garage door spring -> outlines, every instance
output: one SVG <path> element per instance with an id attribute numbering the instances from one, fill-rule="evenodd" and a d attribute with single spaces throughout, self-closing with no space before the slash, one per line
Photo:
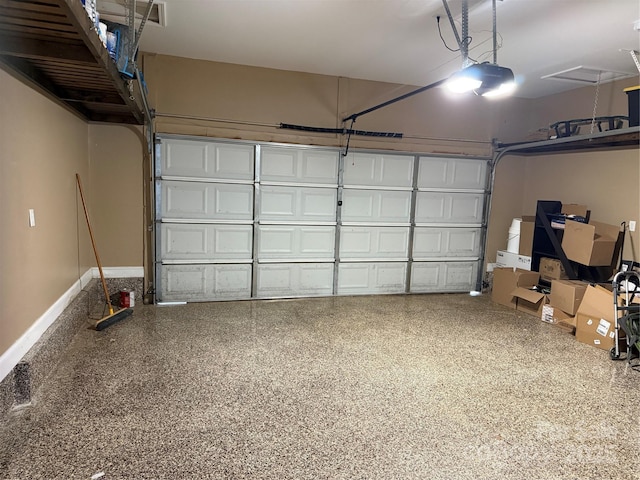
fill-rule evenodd
<path id="1" fill-rule="evenodd" d="M 350 128 L 333 128 L 313 127 L 280 123 L 280 127 L 278 128 L 302 131 L 320 133 L 327 133 L 345 135 L 353 135 L 373 137 L 398 138 L 403 138 L 403 133 L 385 132 L 379 132 L 359 130 L 354 130 Z"/>

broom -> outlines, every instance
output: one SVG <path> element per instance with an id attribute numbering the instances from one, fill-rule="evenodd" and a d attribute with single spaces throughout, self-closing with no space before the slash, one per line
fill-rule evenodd
<path id="1" fill-rule="evenodd" d="M 133 309 L 129 308 L 122 309 L 114 312 L 114 309 L 112 305 L 104 276 L 101 263 L 95 242 L 84 197 L 82 186 L 79 174 L 76 173 L 77 184 L 78 186 L 85 215 L 92 245 L 99 271 L 102 285 L 109 310 L 109 315 L 96 321 L 94 325 L 95 330 L 100 331 L 127 317 L 133 313 Z"/>

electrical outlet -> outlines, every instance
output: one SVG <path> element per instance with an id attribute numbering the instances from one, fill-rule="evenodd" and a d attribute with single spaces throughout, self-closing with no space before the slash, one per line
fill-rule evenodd
<path id="1" fill-rule="evenodd" d="M 31 227 L 35 227 L 35 214 L 34 209 L 29 209 L 29 226 Z"/>
<path id="2" fill-rule="evenodd" d="M 630 233 L 631 232 L 634 232 L 636 228 L 636 221 L 632 220 L 630 220 L 628 224 Z"/>

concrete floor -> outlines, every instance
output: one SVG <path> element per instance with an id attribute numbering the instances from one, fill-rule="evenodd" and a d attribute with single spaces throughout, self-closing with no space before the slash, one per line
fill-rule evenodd
<path id="1" fill-rule="evenodd" d="M 0 479 L 92 479 L 178 479 L 581 479 L 640 479 L 640 374 L 625 363 L 609 361 L 607 352 L 576 342 L 572 336 L 535 318 L 491 303 L 487 296 L 475 297 L 462 294 L 323 298 L 299 300 L 195 304 L 173 307 L 136 306 L 133 316 L 101 332 L 82 329 L 31 405 L 12 414 L 0 427 Z"/>

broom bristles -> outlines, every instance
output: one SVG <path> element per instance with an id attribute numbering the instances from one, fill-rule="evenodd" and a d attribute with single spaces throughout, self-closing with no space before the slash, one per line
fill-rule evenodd
<path id="1" fill-rule="evenodd" d="M 95 325 L 95 330 L 100 331 L 127 317 L 133 313 L 133 308 L 126 308 L 120 310 L 105 317 L 97 321 Z"/>

